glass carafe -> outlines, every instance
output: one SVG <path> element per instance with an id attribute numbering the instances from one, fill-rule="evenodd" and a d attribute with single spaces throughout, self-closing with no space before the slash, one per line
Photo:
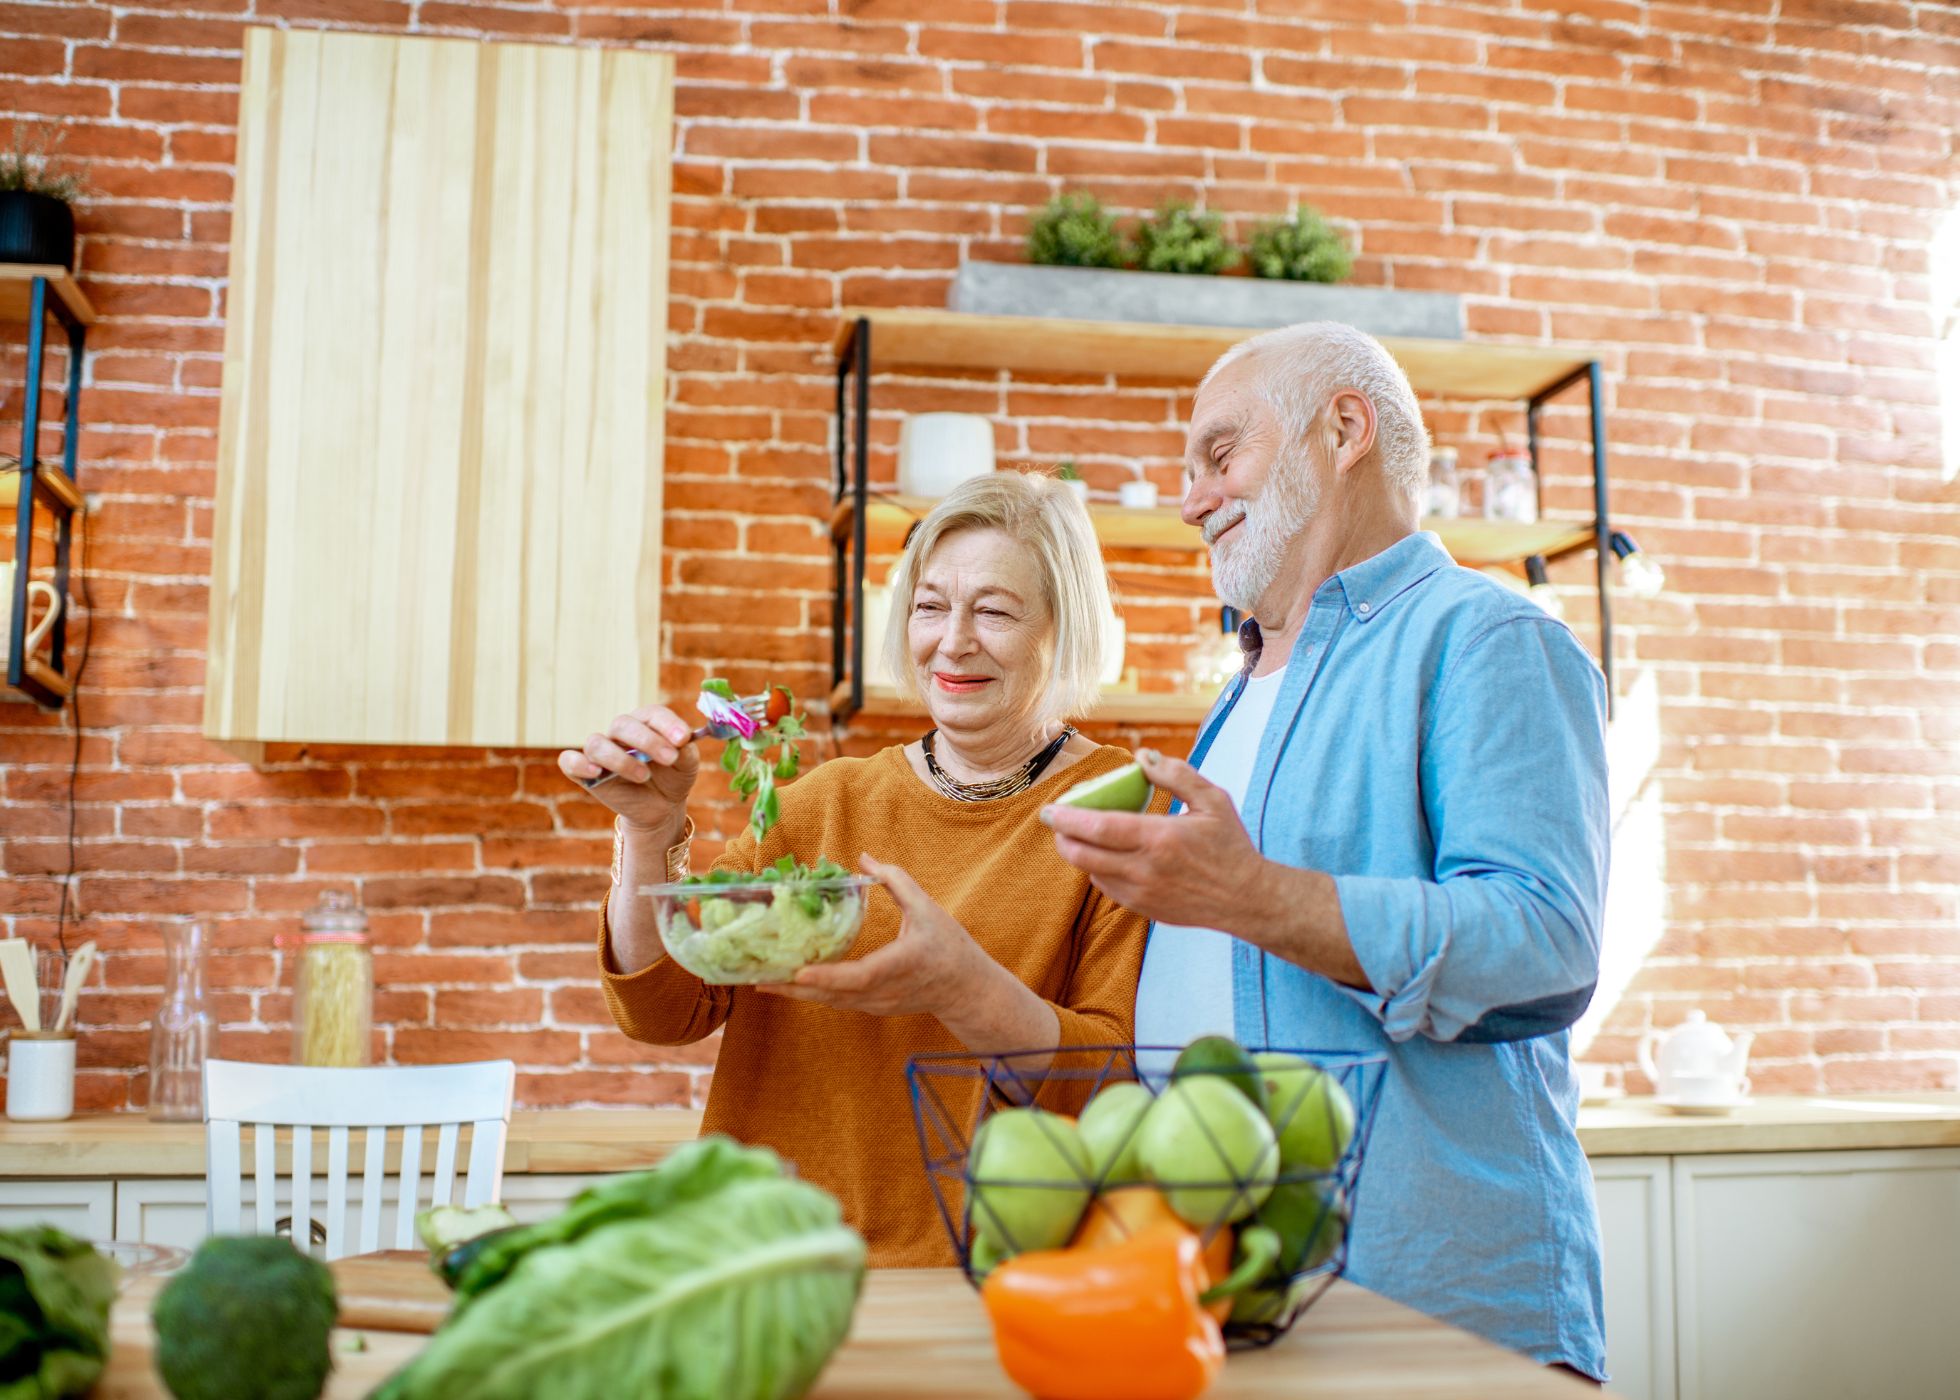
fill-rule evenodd
<path id="1" fill-rule="evenodd" d="M 198 1121 L 204 1117 L 203 1076 L 212 1041 L 213 1019 L 206 999 L 204 970 L 207 942 L 203 925 L 191 922 L 165 926 L 165 993 L 152 1023 L 148 1117 L 160 1121 Z"/>

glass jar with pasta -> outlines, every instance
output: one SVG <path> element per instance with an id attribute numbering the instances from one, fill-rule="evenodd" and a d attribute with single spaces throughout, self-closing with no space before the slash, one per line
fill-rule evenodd
<path id="1" fill-rule="evenodd" d="M 294 1033 L 293 1062 L 313 1066 L 360 1066 L 369 1063 L 373 990 L 373 977 L 365 914 L 348 894 L 329 891 L 305 917 L 296 957 L 293 1021 Z"/>

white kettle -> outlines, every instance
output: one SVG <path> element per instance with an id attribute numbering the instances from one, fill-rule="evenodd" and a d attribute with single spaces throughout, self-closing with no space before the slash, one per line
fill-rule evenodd
<path id="1" fill-rule="evenodd" d="M 1638 1064 L 1663 1097 L 1718 1082 L 1732 1087 L 1732 1091 L 1747 1092 L 1746 1068 L 1753 1033 L 1743 1032 L 1732 1039 L 1699 1009 L 1690 1011 L 1682 1024 L 1664 1036 L 1657 1030 L 1648 1032 L 1638 1046 Z"/>

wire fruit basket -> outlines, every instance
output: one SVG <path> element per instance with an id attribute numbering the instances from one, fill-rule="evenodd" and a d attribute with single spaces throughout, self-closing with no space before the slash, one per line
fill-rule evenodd
<path id="1" fill-rule="evenodd" d="M 1282 1336 L 1347 1267 L 1347 1232 L 1386 1066 L 1386 1056 L 1263 1046 L 1246 1047 L 1237 1064 L 1192 1065 L 1179 1060 L 1179 1048 L 1125 1045 L 983 1054 L 946 1053 L 915 1056 L 906 1065 L 922 1158 L 940 1215 L 968 1278 L 977 1287 L 995 1264 L 1015 1253 L 1125 1235 L 1136 1225 L 1139 1204 L 1158 1212 L 1166 1205 L 1227 1261 L 1234 1231 L 1264 1224 L 1284 1242 L 1271 1272 L 1236 1300 L 1223 1331 L 1234 1347 L 1263 1346 Z"/>

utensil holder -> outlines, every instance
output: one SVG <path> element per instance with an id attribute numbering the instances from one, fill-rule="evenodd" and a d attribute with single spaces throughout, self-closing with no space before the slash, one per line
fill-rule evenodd
<path id="1" fill-rule="evenodd" d="M 5 1116 L 14 1121 L 63 1121 L 73 1113 L 76 1039 L 73 1033 L 14 1031 L 9 1040 Z"/>

